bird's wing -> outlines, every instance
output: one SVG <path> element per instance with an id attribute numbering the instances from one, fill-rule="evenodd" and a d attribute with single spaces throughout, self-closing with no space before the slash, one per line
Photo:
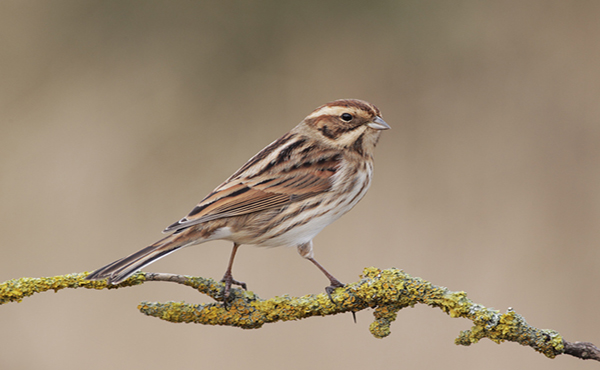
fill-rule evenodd
<path id="1" fill-rule="evenodd" d="M 294 165 L 288 162 L 286 166 L 269 169 L 246 178 L 242 177 L 231 178 L 222 184 L 206 197 L 185 217 L 166 228 L 163 232 L 172 232 L 205 222 L 218 219 L 253 213 L 275 208 L 279 208 L 291 203 L 303 200 L 330 190 L 332 185 L 332 177 L 338 169 L 341 159 L 338 154 L 313 161 L 300 161 Z"/>

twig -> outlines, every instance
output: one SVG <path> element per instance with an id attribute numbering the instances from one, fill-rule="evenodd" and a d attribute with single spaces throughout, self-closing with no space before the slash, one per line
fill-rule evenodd
<path id="1" fill-rule="evenodd" d="M 593 344 L 588 342 L 568 342 L 564 341 L 564 353 L 586 360 L 589 359 L 600 361 L 600 349 Z"/>
<path id="2" fill-rule="evenodd" d="M 483 338 L 487 338 L 498 343 L 505 341 L 516 342 L 532 348 L 550 358 L 564 353 L 583 359 L 600 360 L 600 350 L 591 343 L 564 341 L 557 331 L 535 328 L 527 324 L 524 318 L 511 309 L 504 313 L 486 308 L 469 300 L 464 292 L 454 292 L 416 277 L 412 277 L 398 269 L 381 270 L 371 267 L 365 269 L 359 281 L 337 289 L 332 296 L 334 303 L 324 294 L 295 297 L 284 296 L 263 300 L 252 292 L 232 288 L 230 297 L 231 303 L 225 308 L 221 303 L 189 304 L 182 302 L 151 303 L 143 301 L 138 307 L 142 313 L 172 322 L 198 323 L 212 325 L 224 325 L 250 329 L 259 328 L 266 323 L 294 320 L 315 316 L 324 316 L 372 308 L 375 319 L 370 326 L 371 333 L 378 338 L 389 336 L 391 323 L 395 320 L 399 310 L 419 304 L 424 304 L 441 309 L 452 317 L 462 317 L 473 321 L 473 327 L 461 332 L 455 343 L 462 345 L 469 345 Z M 84 279 L 87 273 L 74 274 L 45 278 L 25 278 L 10 280 L 0 285 L 0 304 L 17 301 L 38 292 L 68 288 L 113 289 L 138 285 L 148 281 L 167 281 L 189 286 L 211 297 L 217 301 L 222 301 L 223 284 L 210 279 L 163 273 L 144 273 L 140 272 L 118 285 L 110 285 L 103 281 L 89 281 Z"/>

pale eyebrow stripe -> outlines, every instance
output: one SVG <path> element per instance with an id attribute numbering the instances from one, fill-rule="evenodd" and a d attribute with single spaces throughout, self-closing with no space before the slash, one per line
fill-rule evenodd
<path id="1" fill-rule="evenodd" d="M 335 116 L 339 115 L 344 112 L 346 112 L 350 109 L 354 112 L 356 112 L 356 109 L 351 107 L 333 106 L 334 107 L 326 106 L 315 111 L 305 118 L 309 119 L 324 115 L 331 115 Z"/>

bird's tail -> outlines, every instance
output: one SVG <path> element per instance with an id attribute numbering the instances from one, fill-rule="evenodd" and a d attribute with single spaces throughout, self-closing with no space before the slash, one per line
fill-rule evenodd
<path id="1" fill-rule="evenodd" d="M 180 233 L 176 233 L 168 236 L 145 248 L 96 270 L 86 277 L 87 280 L 100 280 L 108 278 L 109 284 L 117 284 L 123 281 L 132 275 L 137 271 L 165 256 L 181 248 L 191 244 L 189 239 Z"/>

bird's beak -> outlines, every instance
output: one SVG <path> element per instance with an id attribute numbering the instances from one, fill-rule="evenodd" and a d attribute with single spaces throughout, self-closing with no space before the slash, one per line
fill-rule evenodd
<path id="1" fill-rule="evenodd" d="M 377 130 L 386 130 L 391 128 L 381 117 L 377 116 L 373 121 L 367 124 L 367 126 Z"/>

